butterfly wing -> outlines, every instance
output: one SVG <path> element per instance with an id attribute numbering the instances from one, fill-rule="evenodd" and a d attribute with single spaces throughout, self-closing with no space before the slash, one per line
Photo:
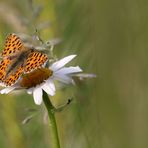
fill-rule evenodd
<path id="1" fill-rule="evenodd" d="M 28 73 L 29 72 L 44 65 L 46 63 L 48 59 L 47 55 L 39 52 L 33 52 L 31 53 L 30 53 L 24 65 L 24 72 Z"/>
<path id="2" fill-rule="evenodd" d="M 19 66 L 16 70 L 9 73 L 8 74 L 8 70 L 12 64 L 18 52 L 22 50 L 24 46 L 23 45 L 20 39 L 17 35 L 13 34 L 9 34 L 5 42 L 4 50 L 2 51 L 2 55 L 3 59 L 0 64 L 0 82 L 2 82 L 6 85 L 10 85 L 9 86 L 15 83 L 19 77 L 22 73 L 23 71 L 23 67 Z"/>
<path id="3" fill-rule="evenodd" d="M 6 76 L 7 66 L 8 68 L 11 63 L 11 59 L 7 58 L 6 58 L 2 60 L 0 64 L 0 80 L 1 82 L 4 81 L 4 80 Z"/>
<path id="4" fill-rule="evenodd" d="M 9 35 L 8 35 L 7 39 L 6 39 L 4 48 L 2 52 L 2 57 L 6 57 L 11 56 L 15 54 L 21 50 L 22 48 L 23 50 L 23 45 L 20 38 L 16 35 L 15 34 L 11 34 Z"/>
<path id="5" fill-rule="evenodd" d="M 3 81 L 5 85 L 10 86 L 16 83 L 19 78 L 23 72 L 23 68 L 24 70 L 23 66 L 22 66 L 18 67 L 18 69 L 14 72 L 10 73 L 7 78 Z"/>

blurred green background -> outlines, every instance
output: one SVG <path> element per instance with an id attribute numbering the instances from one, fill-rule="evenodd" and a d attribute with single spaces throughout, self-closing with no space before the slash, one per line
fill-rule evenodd
<path id="1" fill-rule="evenodd" d="M 51 38 L 61 38 L 62 42 L 54 48 L 54 52 L 57 57 L 61 58 L 67 55 L 74 54 L 78 55 L 72 64 L 81 66 L 84 72 L 97 74 L 97 78 L 87 80 L 74 87 L 70 87 L 57 92 L 56 96 L 52 98 L 53 103 L 56 107 L 66 102 L 68 97 L 74 97 L 74 101 L 64 110 L 56 115 L 57 122 L 62 148 L 148 148 L 148 55 L 148 1 L 144 0 L 97 0 L 91 1 L 87 0 L 83 1 L 77 0 L 34 0 L 34 4 L 32 9 L 31 1 L 23 0 L 0 0 L 0 47 L 3 49 L 4 40 L 8 33 L 25 33 L 31 35 L 35 32 L 35 26 L 44 24 L 45 21 L 50 21 L 50 26 L 40 30 L 40 34 L 44 40 Z M 48 148 L 50 145 L 50 131 L 48 131 L 48 125 L 45 121 L 44 113 L 45 111 L 44 105 L 40 106 L 35 105 L 31 96 L 22 91 L 21 93 L 5 95 L 0 95 L 0 148 Z M 22 122 L 26 117 L 34 114 L 34 118 L 27 124 L 23 125 Z M 36 20 L 33 14 L 33 10 L 43 9 Z M 38 112 L 29 112 L 28 110 L 33 108 Z M 38 15 L 38 11 L 34 14 Z M 29 19 L 32 23 L 28 23 Z"/>

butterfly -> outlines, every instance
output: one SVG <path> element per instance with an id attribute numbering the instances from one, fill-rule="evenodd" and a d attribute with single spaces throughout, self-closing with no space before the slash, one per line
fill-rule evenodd
<path id="1" fill-rule="evenodd" d="M 4 84 L 6 86 L 10 86 L 14 84 L 15 84 L 22 74 L 31 72 L 37 68 L 41 67 L 46 63 L 48 59 L 47 55 L 40 52 L 34 49 L 35 48 L 26 47 L 19 37 L 15 34 L 9 34 L 5 42 L 4 48 L 1 55 L 2 56 L 2 60 L 0 63 L 0 82 Z"/>

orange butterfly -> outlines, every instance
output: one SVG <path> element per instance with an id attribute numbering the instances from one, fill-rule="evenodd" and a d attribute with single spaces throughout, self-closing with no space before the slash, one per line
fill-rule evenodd
<path id="1" fill-rule="evenodd" d="M 37 51 L 33 48 L 29 48 L 24 46 L 23 42 L 21 40 L 18 36 L 14 34 L 10 34 L 7 38 L 5 44 L 4 49 L 2 52 L 2 60 L 0 64 L 0 80 L 4 85 L 9 86 L 15 84 L 22 74 L 25 73 L 31 72 L 33 70 L 42 66 L 46 63 L 48 59 L 47 55 Z"/>

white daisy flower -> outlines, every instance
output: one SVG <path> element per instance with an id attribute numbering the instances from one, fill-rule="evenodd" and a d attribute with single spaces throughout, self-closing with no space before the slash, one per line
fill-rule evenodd
<path id="1" fill-rule="evenodd" d="M 18 83 L 10 87 L 6 87 L 6 88 L 1 90 L 0 93 L 2 94 L 6 94 L 10 92 L 15 89 L 22 88 L 26 88 L 28 94 L 33 94 L 33 99 L 34 97 L 35 104 L 40 105 L 42 102 L 43 89 L 48 95 L 53 96 L 54 96 L 56 90 L 54 82 L 56 80 L 66 84 L 73 83 L 72 75 L 73 76 L 81 71 L 82 73 L 82 69 L 78 66 L 74 67 L 65 67 L 66 64 L 76 57 L 76 55 L 70 55 L 58 61 L 57 61 L 47 68 L 39 68 L 30 73 L 24 75 Z"/>

